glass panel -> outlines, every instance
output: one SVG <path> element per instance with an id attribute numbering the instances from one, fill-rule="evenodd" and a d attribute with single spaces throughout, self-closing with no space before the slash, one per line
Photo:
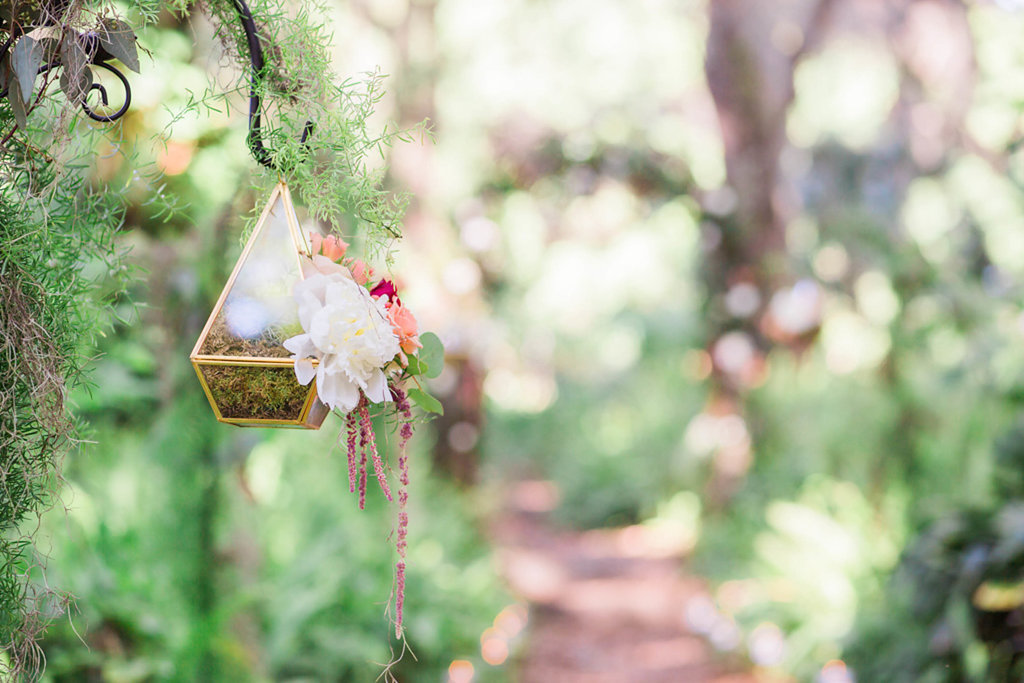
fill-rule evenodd
<path id="1" fill-rule="evenodd" d="M 292 367 L 261 367 L 218 365 L 201 365 L 200 369 L 223 418 L 240 419 L 300 420 L 303 406 L 314 386 L 303 386 L 298 383 Z"/>
<path id="2" fill-rule="evenodd" d="M 286 217 L 286 208 L 283 194 L 279 194 L 262 224 L 256 227 L 257 232 L 253 246 L 238 270 L 226 299 L 200 349 L 202 355 L 269 357 L 290 357 L 289 352 L 281 345 L 288 337 L 301 333 L 296 306 L 292 297 L 292 286 L 301 278 L 296 253 L 296 249 Z"/>

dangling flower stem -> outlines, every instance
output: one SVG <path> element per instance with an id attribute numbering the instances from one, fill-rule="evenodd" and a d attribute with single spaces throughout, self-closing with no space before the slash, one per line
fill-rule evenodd
<path id="1" fill-rule="evenodd" d="M 383 463 L 377 449 L 375 436 L 364 397 L 358 408 L 360 418 L 361 438 L 365 445 L 364 454 L 365 459 L 365 450 L 369 450 L 377 479 L 382 491 L 389 502 L 393 500 L 389 485 L 388 485 Z"/>
<path id="2" fill-rule="evenodd" d="M 408 501 L 409 469 L 407 451 L 407 444 L 412 435 L 412 418 L 411 407 L 406 393 L 401 387 L 391 386 L 391 392 L 396 404 L 396 410 L 404 419 L 400 432 L 399 455 L 400 485 L 398 495 L 399 510 L 396 549 L 400 559 L 396 564 L 396 637 L 401 637 L 403 626 L 403 614 L 404 606 L 406 557 L 408 521 L 407 505 Z"/>
<path id="3" fill-rule="evenodd" d="M 347 441 L 347 452 L 350 493 L 355 493 L 357 484 L 358 473 L 356 445 L 359 431 L 356 419 L 354 413 L 349 413 L 346 417 Z"/>
<path id="4" fill-rule="evenodd" d="M 358 505 L 360 510 L 365 509 L 366 490 L 367 478 L 365 443 L 361 443 L 359 473 L 359 498 Z"/>

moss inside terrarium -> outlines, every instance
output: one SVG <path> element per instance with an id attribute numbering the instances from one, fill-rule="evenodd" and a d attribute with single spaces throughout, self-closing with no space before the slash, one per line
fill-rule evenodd
<path id="1" fill-rule="evenodd" d="M 311 390 L 310 386 L 299 385 L 292 367 L 264 367 L 213 365 L 202 365 L 201 371 L 223 418 L 251 419 L 298 420 Z"/>
<path id="2" fill-rule="evenodd" d="M 282 346 L 281 339 L 291 335 L 282 336 L 280 331 L 273 329 L 268 329 L 258 336 L 251 338 L 244 338 L 230 332 L 221 313 L 217 317 L 198 352 L 203 355 L 232 356 L 241 356 L 265 358 L 281 358 L 290 357 L 290 352 Z"/>

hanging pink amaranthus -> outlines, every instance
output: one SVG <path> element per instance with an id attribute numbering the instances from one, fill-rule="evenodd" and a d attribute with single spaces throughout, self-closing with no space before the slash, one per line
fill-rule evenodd
<path id="1" fill-rule="evenodd" d="M 394 500 L 388 481 L 389 468 L 377 447 L 371 416 L 371 405 L 384 407 L 393 401 L 395 414 L 400 417 L 398 457 L 399 478 L 395 576 L 396 608 L 396 635 L 401 638 L 403 627 L 408 519 L 409 464 L 406 446 L 412 435 L 412 401 L 428 412 L 440 412 L 440 404 L 422 390 L 418 377 L 436 378 L 443 361 L 443 348 L 435 334 L 419 334 L 416 318 L 401 302 L 394 282 L 386 278 L 374 282 L 374 271 L 365 262 L 346 257 L 348 244 L 334 236 L 311 235 L 312 253 L 303 262 L 304 279 L 294 288 L 303 332 L 285 341 L 283 346 L 293 353 L 297 380 L 304 385 L 315 380 L 319 399 L 344 417 L 350 493 L 358 493 L 358 508 L 365 509 L 370 463 L 382 493 L 390 503 Z M 406 391 L 404 383 L 413 381 L 417 388 Z"/>
<path id="2" fill-rule="evenodd" d="M 412 414 L 407 394 L 400 388 L 392 388 L 392 395 L 395 401 L 397 411 L 404 419 L 400 432 L 399 455 L 400 485 L 398 495 L 399 512 L 396 547 L 400 559 L 396 564 L 396 636 L 402 632 L 405 585 L 406 554 L 408 521 L 407 509 L 409 476 L 407 444 L 412 435 Z"/>

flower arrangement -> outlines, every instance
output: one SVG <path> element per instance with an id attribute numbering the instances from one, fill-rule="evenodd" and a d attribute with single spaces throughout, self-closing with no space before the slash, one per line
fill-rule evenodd
<path id="1" fill-rule="evenodd" d="M 421 388 L 418 377 L 437 377 L 443 364 L 443 348 L 437 336 L 431 333 L 419 334 L 416 318 L 402 303 L 392 280 L 375 278 L 374 270 L 361 260 L 346 257 L 349 245 L 340 238 L 312 233 L 310 256 L 300 258 L 304 278 L 295 284 L 293 292 L 303 333 L 287 338 L 282 344 L 292 355 L 296 380 L 304 386 L 315 380 L 319 399 L 329 408 L 344 416 L 350 492 L 358 492 L 359 509 L 364 509 L 369 465 L 387 501 L 394 501 L 384 461 L 378 452 L 371 417 L 371 406 L 385 407 L 390 403 L 402 423 L 399 432 L 399 471 L 396 582 L 396 635 L 402 635 L 409 472 L 406 445 L 412 434 L 412 402 L 428 412 L 441 413 L 441 404 Z M 410 380 L 417 388 L 404 389 Z"/>

